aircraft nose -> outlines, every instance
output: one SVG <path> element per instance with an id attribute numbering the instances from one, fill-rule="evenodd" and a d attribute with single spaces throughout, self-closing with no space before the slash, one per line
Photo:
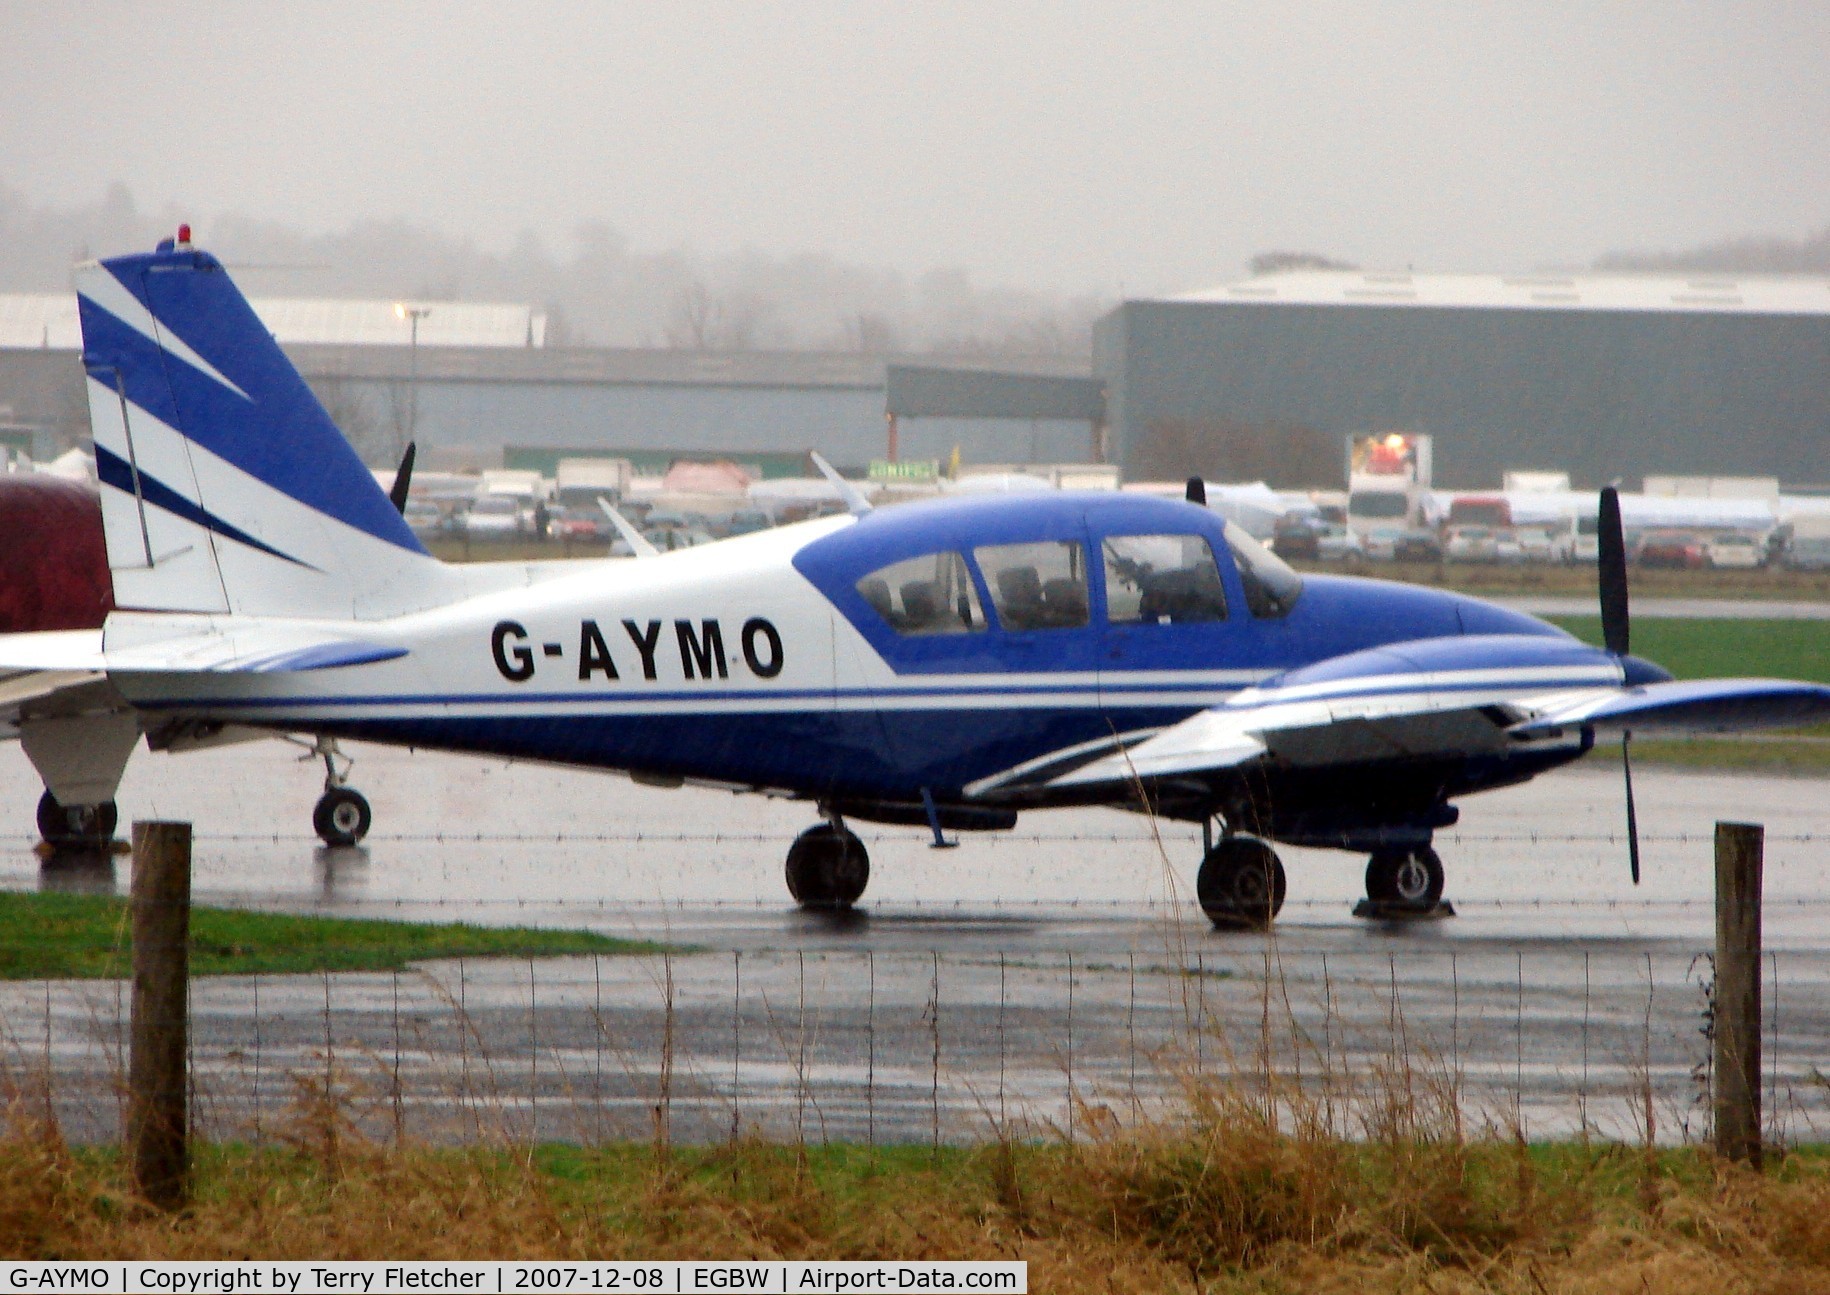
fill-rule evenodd
<path id="1" fill-rule="evenodd" d="M 1626 655 L 1621 660 L 1624 673 L 1624 683 L 1629 687 L 1673 681 L 1674 677 L 1669 671 L 1655 663 L 1635 655 Z"/>

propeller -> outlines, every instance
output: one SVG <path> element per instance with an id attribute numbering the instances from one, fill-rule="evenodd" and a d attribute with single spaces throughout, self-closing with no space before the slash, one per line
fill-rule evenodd
<path id="1" fill-rule="evenodd" d="M 1188 502 L 1203 506 L 1207 506 L 1207 497 L 1204 479 L 1199 476 L 1192 476 L 1187 479 L 1185 491 L 1185 496 Z"/>
<path id="2" fill-rule="evenodd" d="M 1600 492 L 1598 520 L 1598 585 L 1603 638 L 1606 650 L 1617 659 L 1624 659 L 1630 651 L 1629 595 L 1624 537 L 1617 487 L 1609 485 Z M 1630 758 L 1631 732 L 1622 730 L 1621 740 L 1631 878 L 1636 887 L 1640 882 L 1640 852 Z"/>
<path id="3" fill-rule="evenodd" d="M 399 512 L 403 514 L 407 503 L 413 469 L 416 457 L 416 442 L 409 442 L 397 469 L 389 495 L 390 500 Z"/>

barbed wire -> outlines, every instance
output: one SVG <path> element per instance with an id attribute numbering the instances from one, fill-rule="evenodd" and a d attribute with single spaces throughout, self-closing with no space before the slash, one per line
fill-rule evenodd
<path id="1" fill-rule="evenodd" d="M 780 846 L 792 839 L 792 832 L 655 830 L 649 831 L 473 832 L 372 832 L 364 843 L 443 844 L 540 844 L 561 846 L 575 844 L 752 844 Z M 1465 832 L 1444 829 L 1436 834 L 1438 840 L 1474 844 L 1626 844 L 1625 832 Z M 967 838 L 976 844 L 1154 844 L 1157 837 L 1147 832 L 993 832 Z M 192 835 L 197 842 L 286 843 L 318 842 L 317 835 L 304 831 L 232 832 L 203 831 Z M 1713 844 L 1713 830 L 1706 832 L 1640 833 L 1640 844 Z M 897 832 L 862 823 L 864 834 L 874 840 L 926 844 L 926 828 Z M 1764 838 L 1767 844 L 1830 844 L 1830 832 L 1767 833 Z M 0 841 L 37 842 L 36 833 L 0 833 Z"/>

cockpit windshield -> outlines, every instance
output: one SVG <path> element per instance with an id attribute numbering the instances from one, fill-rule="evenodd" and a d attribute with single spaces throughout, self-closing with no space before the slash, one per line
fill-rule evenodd
<path id="1" fill-rule="evenodd" d="M 1225 538 L 1233 554 L 1243 586 L 1248 609 L 1254 618 L 1281 618 L 1292 610 L 1303 589 L 1301 576 L 1236 523 L 1229 521 L 1225 525 Z"/>

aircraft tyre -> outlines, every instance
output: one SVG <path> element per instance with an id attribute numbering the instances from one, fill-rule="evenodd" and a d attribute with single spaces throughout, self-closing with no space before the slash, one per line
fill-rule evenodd
<path id="1" fill-rule="evenodd" d="M 863 894 L 868 883 L 870 870 L 867 850 L 861 840 L 849 830 L 822 823 L 808 829 L 798 836 L 789 849 L 785 869 L 787 887 L 793 899 L 806 909 L 837 910 L 850 908 Z"/>
<path id="2" fill-rule="evenodd" d="M 1369 900 L 1385 906 L 1425 912 L 1435 909 L 1441 899 L 1445 882 L 1445 872 L 1439 856 L 1431 847 L 1377 851 L 1370 856 L 1366 872 L 1366 892 Z"/>
<path id="3" fill-rule="evenodd" d="M 348 787 L 335 787 L 326 791 L 318 801 L 313 811 L 313 828 L 325 844 L 332 847 L 349 847 L 361 842 L 371 825 L 372 817 L 370 805 L 360 793 Z"/>
<path id="4" fill-rule="evenodd" d="M 47 788 L 37 805 L 36 822 L 42 840 L 55 847 L 101 847 L 112 841 L 118 825 L 118 810 L 115 802 L 111 800 L 92 805 L 62 805 Z"/>
<path id="5" fill-rule="evenodd" d="M 1197 898 L 1204 913 L 1217 928 L 1268 927 L 1280 910 L 1286 894 L 1286 876 L 1281 862 L 1269 843 L 1252 836 L 1231 836 L 1218 842 L 1202 861 L 1197 876 Z"/>

